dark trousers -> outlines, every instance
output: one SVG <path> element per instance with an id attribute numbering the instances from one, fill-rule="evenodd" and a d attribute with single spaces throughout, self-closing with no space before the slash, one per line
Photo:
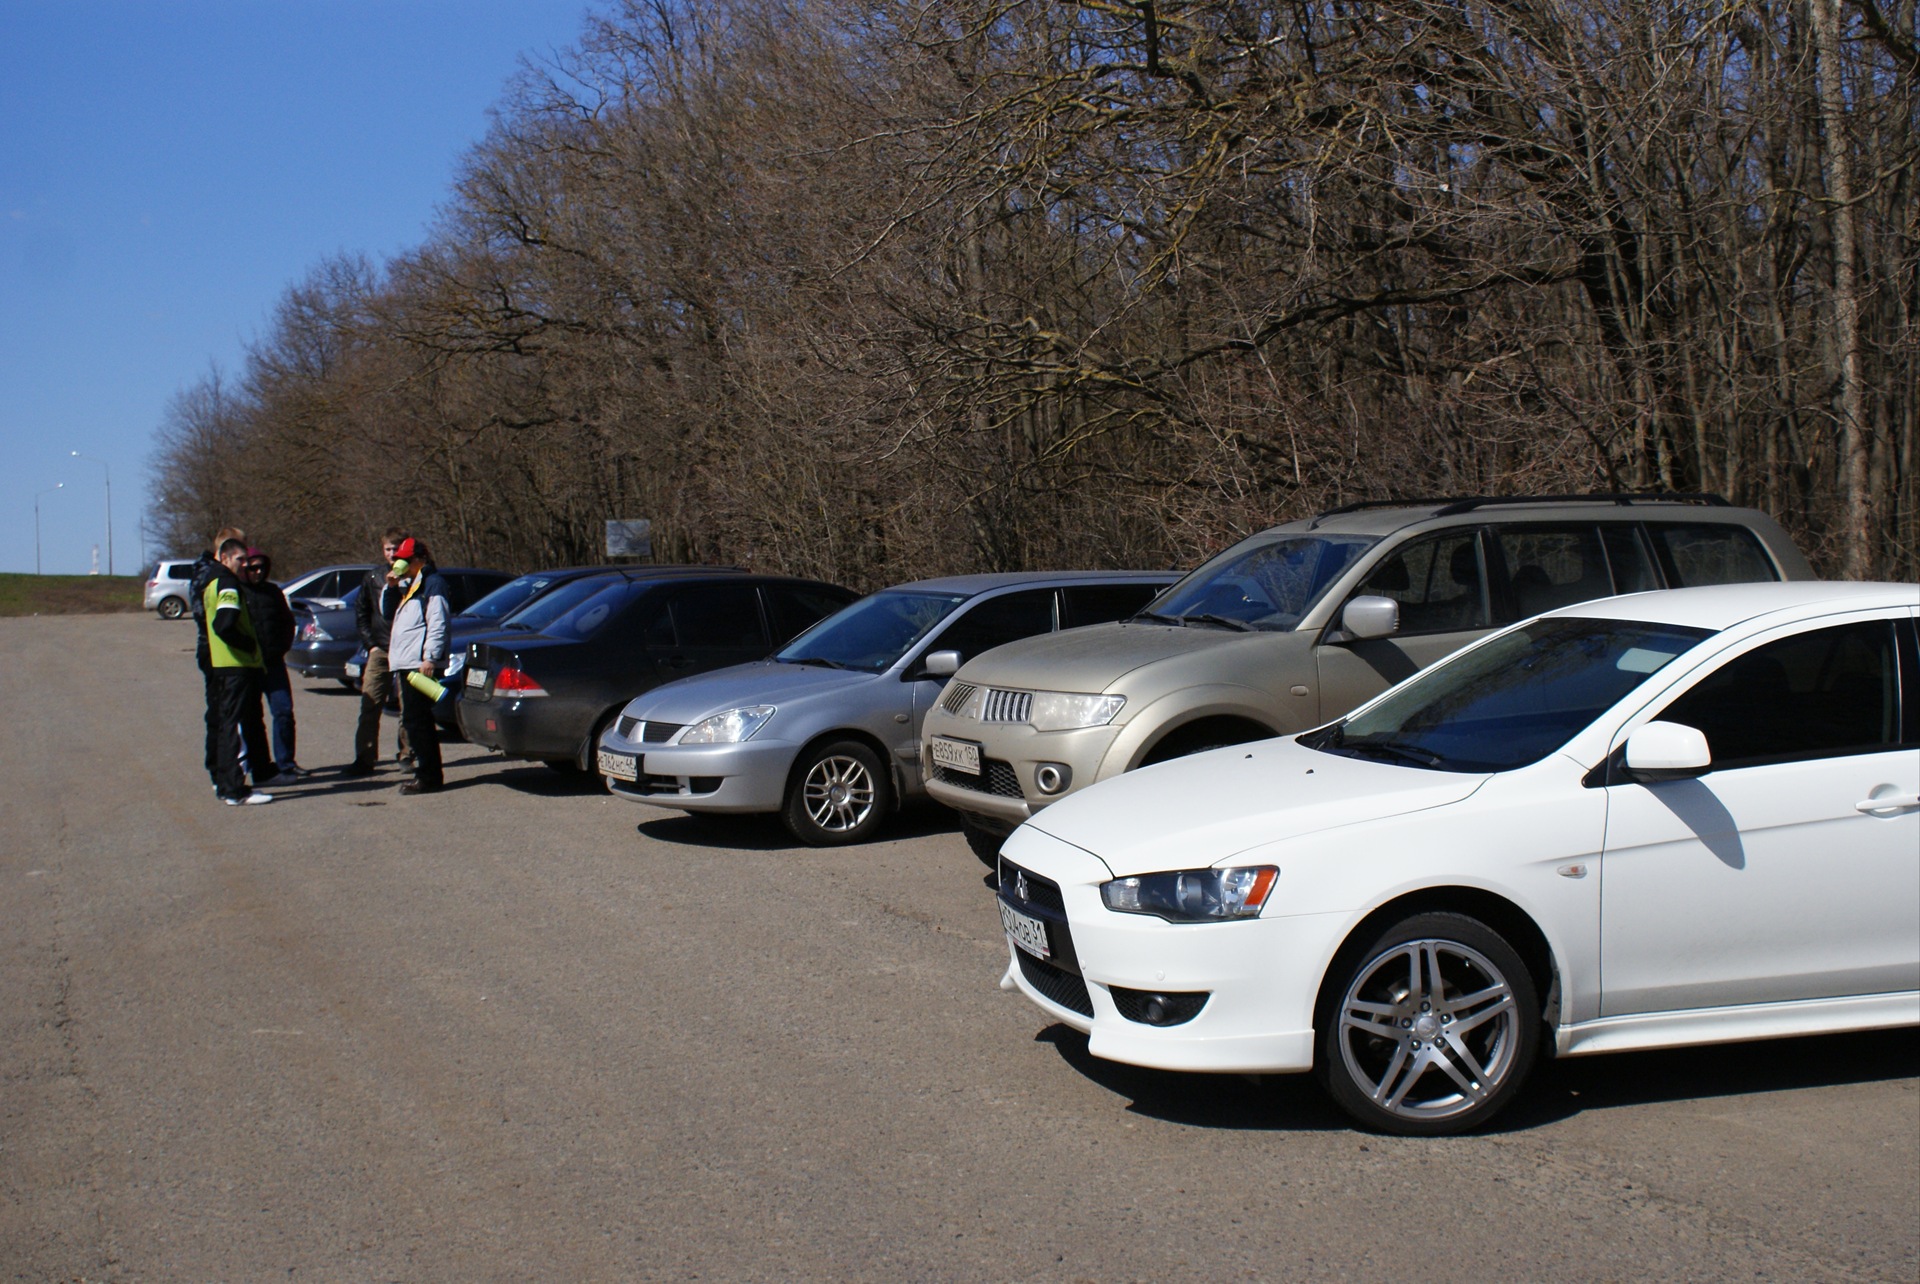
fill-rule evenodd
<path id="1" fill-rule="evenodd" d="M 201 658 L 200 668 L 203 678 L 205 705 L 205 764 L 208 775 L 215 785 L 219 785 L 218 766 L 218 750 L 220 718 L 218 687 L 214 671 L 207 659 Z"/>
<path id="2" fill-rule="evenodd" d="M 443 784 L 443 776 L 438 727 L 433 715 L 434 700 L 413 688 L 406 678 L 409 671 L 395 670 L 392 676 L 399 683 L 402 728 L 408 747 L 416 756 L 415 778 L 427 786 L 437 787 Z"/>
<path id="3" fill-rule="evenodd" d="M 289 674 L 283 659 L 269 657 L 263 670 L 262 691 L 270 719 L 273 747 L 272 761 L 278 770 L 286 770 L 297 765 L 295 746 L 296 731 Z"/>
<path id="4" fill-rule="evenodd" d="M 214 781 L 221 797 L 244 797 L 249 791 L 240 760 L 243 736 L 258 779 L 272 775 L 261 705 L 261 671 L 256 668 L 216 668 L 210 673 L 217 719 Z"/>

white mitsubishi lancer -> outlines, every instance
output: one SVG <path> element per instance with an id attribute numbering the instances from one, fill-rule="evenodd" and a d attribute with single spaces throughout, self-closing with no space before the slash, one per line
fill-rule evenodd
<path id="1" fill-rule="evenodd" d="M 1652 592 L 1553 611 L 1488 637 L 1314 732 L 1215 750 L 1104 781 L 1046 808 L 1009 838 L 998 865 L 998 897 L 1011 957 L 1005 979 L 1055 1020 L 1086 1033 L 1094 1056 L 1176 1071 L 1317 1072 L 1337 1102 L 1363 1126 L 1411 1135 L 1456 1132 L 1483 1124 L 1513 1098 L 1537 1058 L 1920 1024 L 1920 585 L 1801 582 Z"/>

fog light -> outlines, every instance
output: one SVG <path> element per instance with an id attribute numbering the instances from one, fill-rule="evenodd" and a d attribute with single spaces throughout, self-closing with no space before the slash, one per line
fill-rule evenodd
<path id="1" fill-rule="evenodd" d="M 1184 1024 L 1198 1015 L 1210 997 L 1210 992 L 1149 992 L 1114 986 L 1109 990 L 1118 1011 L 1125 1019 L 1138 1023 L 1163 1027 Z"/>
<path id="2" fill-rule="evenodd" d="M 1069 787 L 1071 779 L 1071 769 L 1064 764 L 1050 763 L 1043 763 L 1038 765 L 1035 771 L 1035 785 L 1041 793 L 1049 795 L 1059 794 Z"/>

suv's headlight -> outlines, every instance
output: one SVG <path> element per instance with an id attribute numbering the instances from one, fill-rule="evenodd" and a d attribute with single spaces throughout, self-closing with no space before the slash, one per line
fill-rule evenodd
<path id="1" fill-rule="evenodd" d="M 1212 922 L 1258 917 L 1276 881 L 1279 870 L 1274 866 L 1220 869 L 1211 868 L 1140 875 L 1112 880 L 1101 885 L 1102 900 L 1111 911 L 1156 916 L 1174 923 Z"/>
<path id="2" fill-rule="evenodd" d="M 758 731 L 775 714 L 776 706 L 753 706 L 731 710 L 712 716 L 690 726 L 675 739 L 674 743 L 680 745 L 703 744 L 733 744 L 745 741 Z"/>
<path id="3" fill-rule="evenodd" d="M 1062 692 L 1035 691 L 1027 722 L 1039 731 L 1055 731 L 1103 726 L 1110 722 L 1124 706 L 1126 697 L 1118 695 L 1096 695 Z"/>

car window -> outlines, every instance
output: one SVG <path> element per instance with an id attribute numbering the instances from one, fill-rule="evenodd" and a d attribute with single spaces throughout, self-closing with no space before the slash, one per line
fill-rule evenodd
<path id="1" fill-rule="evenodd" d="M 1071 586 L 1061 589 L 1060 627 L 1064 629 L 1119 620 L 1136 613 L 1160 591 L 1161 585 L 1145 584 L 1112 583 L 1108 584 Z"/>
<path id="2" fill-rule="evenodd" d="M 1594 524 L 1562 527 L 1506 526 L 1494 528 L 1492 535 L 1503 561 L 1506 574 L 1505 602 L 1496 617 L 1499 623 L 1511 623 L 1561 606 L 1613 595 L 1614 589 L 1599 532 Z"/>
<path id="3" fill-rule="evenodd" d="M 1149 604 L 1150 614 L 1192 623 L 1227 622 L 1257 630 L 1284 631 L 1294 629 L 1318 599 L 1364 551 L 1378 541 L 1374 537 L 1262 536 L 1243 541 L 1202 565 Z"/>
<path id="4" fill-rule="evenodd" d="M 846 603 L 845 598 L 828 594 L 814 587 L 789 585 L 768 585 L 764 589 L 774 635 L 781 642 L 791 639 L 816 622 L 841 609 Z"/>
<path id="5" fill-rule="evenodd" d="M 809 664 L 876 673 L 885 671 L 923 636 L 967 600 L 963 594 L 904 591 L 884 591 L 865 597 L 819 622 L 784 647 L 774 658 L 786 663 Z"/>
<path id="6" fill-rule="evenodd" d="M 501 622 L 504 629 L 516 631 L 540 631 L 578 605 L 611 585 L 626 582 L 618 577 L 593 576 L 577 579 L 552 590 L 509 615 Z"/>
<path id="7" fill-rule="evenodd" d="M 1694 686 L 1659 715 L 1662 720 L 1695 727 L 1706 736 L 1715 768 L 1883 751 L 1900 744 L 1900 718 L 1897 652 L 1893 622 L 1876 621 L 1824 629 L 1771 643 L 1734 658 Z"/>
<path id="8" fill-rule="evenodd" d="M 190 580 L 192 576 L 192 563 L 179 563 L 168 568 L 167 578 L 175 580 Z"/>
<path id="9" fill-rule="evenodd" d="M 485 594 L 460 613 L 472 619 L 499 620 L 509 616 L 553 584 L 554 576 L 542 574 L 529 574 L 515 578 Z"/>
<path id="10" fill-rule="evenodd" d="M 635 599 L 645 593 L 652 586 L 644 582 L 631 582 L 623 578 L 612 581 L 585 581 L 596 590 L 540 630 L 549 636 L 578 641 L 589 639 L 626 610 Z"/>
<path id="11" fill-rule="evenodd" d="M 977 601 L 949 623 L 929 644 L 929 650 L 958 650 L 963 664 L 985 650 L 1019 639 L 1051 631 L 1054 626 L 1054 594 L 1051 588 L 1017 592 Z"/>
<path id="12" fill-rule="evenodd" d="M 762 619 L 755 587 L 750 584 L 715 584 L 682 588 L 670 601 L 670 613 L 678 646 L 683 648 L 738 649 L 747 648 L 764 649 L 770 646 Z"/>
<path id="13" fill-rule="evenodd" d="M 1400 603 L 1400 634 L 1442 633 L 1490 628 L 1491 620 L 1475 531 L 1449 533 L 1411 543 L 1376 566 L 1357 591 L 1355 596 L 1383 596 Z"/>
<path id="14" fill-rule="evenodd" d="M 1645 540 L 1638 524 L 1604 523 L 1601 528 L 1615 593 L 1624 594 L 1659 589 L 1661 585 Z"/>
<path id="15" fill-rule="evenodd" d="M 1539 760 L 1555 750 L 1669 662 L 1711 634 L 1708 630 L 1642 622 L 1584 618 L 1551 618 L 1524 625 L 1460 653 L 1400 684 L 1376 703 L 1299 741 L 1309 748 L 1439 770 L 1471 772 L 1505 771 Z"/>
<path id="16" fill-rule="evenodd" d="M 1718 584 L 1770 581 L 1780 578 L 1754 534 L 1740 525 L 1649 523 L 1647 528 L 1662 561 L 1670 588 Z"/>

